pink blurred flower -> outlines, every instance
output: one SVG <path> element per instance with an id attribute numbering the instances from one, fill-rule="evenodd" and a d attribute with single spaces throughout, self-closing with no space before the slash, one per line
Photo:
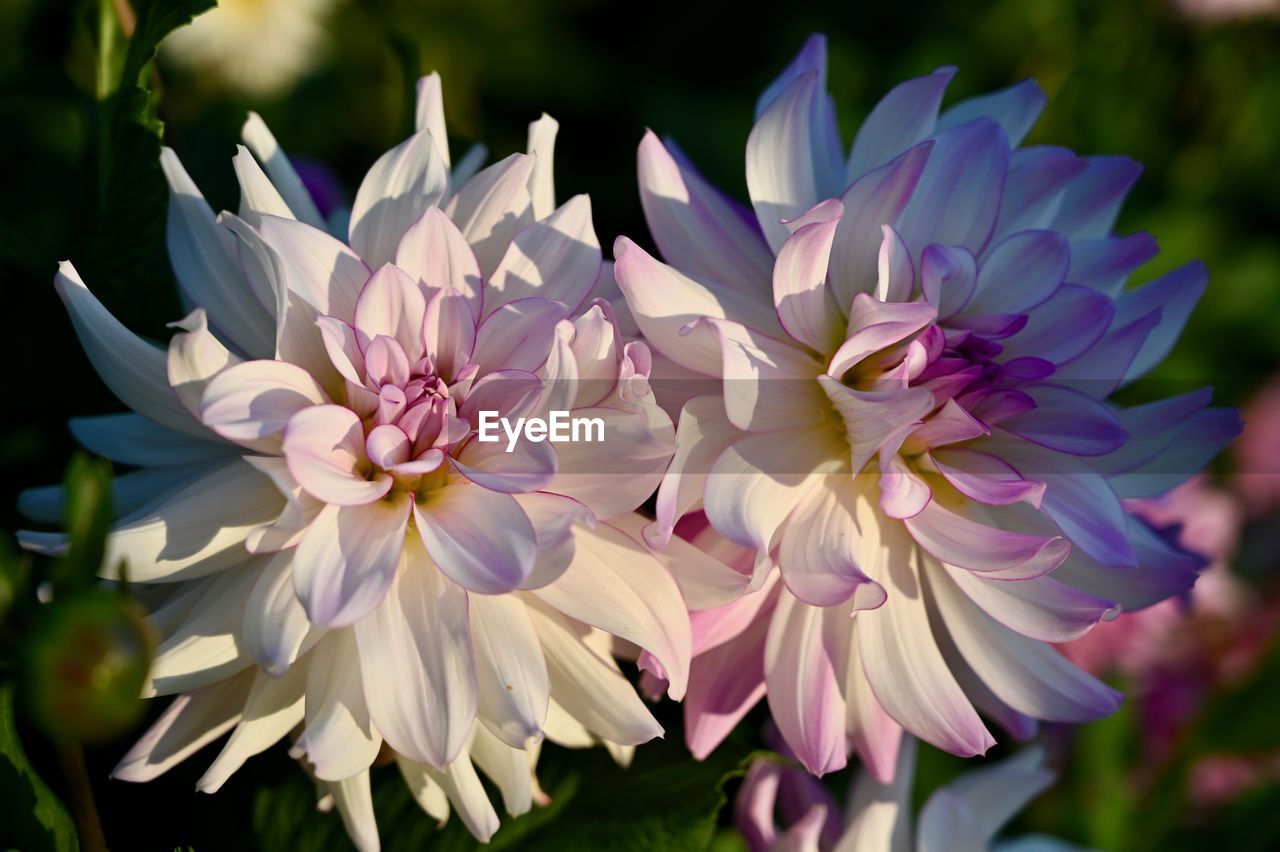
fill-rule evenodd
<path id="1" fill-rule="evenodd" d="M 1280 376 L 1270 379 L 1243 409 L 1249 425 L 1233 446 L 1236 470 L 1232 484 L 1242 497 L 1246 509 L 1251 517 L 1262 517 L 1280 506 Z"/>
<path id="2" fill-rule="evenodd" d="M 1238 500 L 1231 493 L 1211 485 L 1204 477 L 1196 477 L 1162 497 L 1127 502 L 1127 508 L 1153 525 L 1186 550 L 1203 557 L 1207 566 L 1188 593 L 1101 624 L 1080 639 L 1062 646 L 1069 659 L 1098 676 L 1116 670 L 1135 677 L 1162 665 L 1174 667 L 1196 655 L 1200 640 L 1189 627 L 1191 618 L 1211 619 L 1225 623 L 1235 622 L 1246 613 L 1252 601 L 1249 591 L 1232 574 L 1229 566 L 1243 522 Z"/>
<path id="3" fill-rule="evenodd" d="M 1053 838 L 1038 836 L 995 842 L 996 835 L 1017 812 L 1052 783 L 1054 774 L 1042 766 L 1044 750 L 1033 746 L 1004 761 L 966 772 L 932 793 L 915 818 L 912 814 L 912 793 L 916 748 L 916 740 L 907 736 L 900 750 L 892 783 L 883 783 L 865 771 L 860 771 L 843 810 L 820 783 L 807 774 L 777 763 L 763 760 L 752 763 L 735 803 L 736 822 L 751 852 L 893 852 L 911 849 L 933 852 L 937 850 L 1033 849 L 1042 852 L 1064 852 L 1078 848 Z"/>
<path id="4" fill-rule="evenodd" d="M 347 242 L 328 233 L 311 196 L 261 120 L 251 116 L 233 164 L 241 187 L 240 214 L 214 214 L 171 150 L 161 158 L 171 188 L 168 249 L 184 297 L 195 306 L 165 351 L 132 334 L 111 317 L 66 262 L 54 282 L 93 365 L 131 413 L 76 420 L 72 429 L 87 448 L 137 470 L 117 478 L 119 519 L 107 541 L 107 566 L 121 565 L 154 608 L 151 620 L 163 637 L 145 694 L 179 696 L 115 770 L 118 779 L 149 781 L 220 736 L 231 733 L 198 789 L 215 792 L 246 760 L 286 736 L 339 809 L 358 847 L 377 848 L 367 771 L 384 747 L 391 750 L 420 805 L 441 820 L 454 808 L 477 838 L 488 839 L 499 821 L 472 763 L 497 783 L 509 813 L 526 811 L 539 794 L 531 771 L 543 736 L 574 747 L 606 742 L 620 760 L 662 730 L 613 660 L 614 638 L 661 661 L 675 699 L 684 694 L 692 640 L 684 600 L 662 564 L 621 526 L 657 485 L 671 455 L 674 429 L 648 388 L 648 348 L 623 339 L 596 287 L 607 280 L 585 195 L 555 206 L 551 168 L 556 122 L 545 116 L 530 127 L 530 148 L 477 173 L 478 156 L 450 165 L 438 77 L 420 83 L 417 132 L 374 163 L 356 194 Z M 562 410 L 604 421 L 603 442 L 493 444 L 476 440 L 477 415 L 487 409 L 512 418 Z M 23 510 L 55 523 L 62 495 L 57 488 L 27 493 Z M 62 534 L 28 532 L 25 546 L 53 554 L 67 545 Z"/>
<path id="5" fill-rule="evenodd" d="M 1258 17 L 1270 17 L 1280 14 L 1280 0 L 1172 0 L 1172 5 L 1181 13 L 1187 17 L 1213 23 L 1240 20 Z"/>
<path id="6" fill-rule="evenodd" d="M 1118 610 L 1144 607 L 1190 588 L 1200 564 L 1123 506 L 1122 499 L 1162 494 L 1190 476 L 1239 432 L 1236 412 L 1209 408 L 1210 389 L 1127 409 L 1107 401 L 1112 391 L 1144 374 L 1167 354 L 1207 283 L 1203 265 L 1191 263 L 1140 288 L 1126 289 L 1127 276 L 1158 252 L 1149 234 L 1116 236 L 1112 224 L 1141 167 L 1125 157 L 1082 158 L 1059 147 L 1018 147 L 1047 100 L 1032 80 L 938 111 L 953 68 L 898 85 L 871 111 L 845 157 L 826 90 L 825 40 L 815 36 L 760 98 L 746 152 L 750 212 L 708 185 L 672 146 L 647 133 L 638 152 L 642 204 L 664 264 L 624 237 L 615 244 L 616 277 L 640 330 L 656 352 L 654 386 L 669 384 L 669 367 L 703 378 L 680 414 L 675 457 L 659 491 L 649 544 L 667 547 L 679 517 L 700 507 L 724 540 L 699 545 L 728 555 L 744 596 L 723 609 L 694 613 L 695 672 L 686 704 L 691 747 L 704 755 L 766 690 L 775 722 L 800 761 L 817 775 L 844 767 L 849 744 L 881 781 L 892 775 L 896 742 L 904 730 L 960 756 L 982 754 L 995 742 L 978 709 L 1019 735 L 1039 719 L 1080 723 L 1114 710 L 1119 694 L 1064 659 L 1049 643 L 1069 641 Z"/>

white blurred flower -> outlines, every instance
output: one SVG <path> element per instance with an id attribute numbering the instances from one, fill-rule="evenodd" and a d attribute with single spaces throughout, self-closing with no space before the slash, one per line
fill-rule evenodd
<path id="1" fill-rule="evenodd" d="M 208 75 L 226 86 L 256 96 L 266 96 L 277 93 L 291 85 L 313 65 L 320 54 L 325 38 L 324 18 L 336 0 L 220 0 L 215 8 L 197 17 L 191 24 L 176 31 L 163 42 L 161 49 L 165 61 L 184 66 L 202 76 Z"/>

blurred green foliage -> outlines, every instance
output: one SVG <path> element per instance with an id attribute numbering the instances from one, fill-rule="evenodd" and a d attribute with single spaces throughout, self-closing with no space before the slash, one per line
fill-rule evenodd
<path id="1" fill-rule="evenodd" d="M 352 194 L 367 166 L 410 127 L 413 80 L 430 69 L 442 72 L 453 150 L 482 139 L 496 157 L 524 147 L 526 124 L 545 110 L 561 121 L 556 173 L 559 197 L 590 191 L 602 245 L 622 232 L 647 243 L 635 187 L 634 150 L 645 126 L 676 139 L 709 178 L 744 199 L 743 151 L 756 95 L 813 30 L 830 34 L 831 82 L 846 140 L 879 96 L 899 81 L 949 63 L 961 67 L 950 97 L 958 98 L 1034 76 L 1049 94 L 1049 107 L 1028 142 L 1064 145 L 1083 153 L 1128 153 L 1148 167 L 1120 221 L 1120 231 L 1150 230 L 1164 251 L 1137 279 L 1144 280 L 1197 257 L 1209 263 L 1212 283 L 1185 336 L 1156 379 L 1213 381 L 1221 401 L 1239 404 L 1280 365 L 1280 26 L 1274 18 L 1215 23 L 1190 19 L 1165 0 L 931 0 L 913 5 L 794 3 L 752 8 L 738 3 L 650 3 L 634 8 L 596 0 L 376 0 L 339 3 L 327 20 L 330 38 L 311 73 L 279 97 L 257 100 L 220 88 L 210 75 L 150 63 L 157 39 L 213 0 L 137 0 L 137 31 L 128 39 L 108 0 L 3 0 L 0 4 L 0 277 L 7 300 L 0 327 L 13 411 L 0 438 L 5 487 L 0 528 L 16 527 L 15 491 L 51 480 L 71 451 L 67 417 L 118 410 L 84 359 L 50 285 L 57 260 L 70 258 L 105 304 L 130 327 L 159 340 L 182 312 L 164 253 L 165 193 L 156 158 L 161 139 L 174 148 L 216 209 L 237 207 L 230 160 L 246 110 L 259 110 L 290 154 L 329 163 Z M 1060 739 L 1061 784 L 1034 804 L 1020 826 L 1100 846 L 1194 850 L 1211 841 L 1233 849 L 1274 848 L 1280 840 L 1280 795 L 1274 785 L 1257 788 L 1217 812 L 1187 807 L 1187 772 L 1199 756 L 1274 748 L 1280 656 L 1273 652 L 1254 676 L 1215 697 L 1167 767 L 1136 767 L 1138 722 L 1132 710 Z M 631 831 L 637 848 L 693 848 L 711 841 L 722 785 L 750 746 L 720 752 L 704 765 L 680 760 L 678 717 L 666 707 L 667 745 L 642 748 L 630 773 L 611 767 L 606 756 L 547 749 L 541 774 L 554 803 L 504 827 L 494 843 L 588 848 L 602 837 Z M 337 815 L 314 816 L 314 790 L 279 747 L 253 761 L 214 798 L 192 797 L 201 756 L 144 789 L 103 780 L 123 749 L 118 742 L 88 752 L 107 831 L 117 848 L 345 848 Z M 68 815 L 22 754 L 8 685 L 0 693 L 0 824 L 0 843 L 27 848 L 75 848 Z M 69 507 L 77 539 L 58 585 L 75 587 L 98 563 L 106 502 L 105 469 L 85 460 Z M 438 835 L 390 770 L 382 771 L 376 805 L 385 838 L 448 849 L 471 846 L 456 818 Z M 6 637 L 27 621 L 40 572 L 8 553 L 0 553 L 0 617 Z M 131 641 L 130 613 L 87 589 L 77 623 Z M 964 762 L 926 749 L 917 799 L 959 771 Z M 54 761 L 37 742 L 32 754 L 41 769 Z M 714 848 L 741 848 L 722 829 Z M 47 618 L 51 647 L 66 639 Z M 756 711 L 744 727 L 748 738 L 763 714 Z M 1155 777 L 1139 787 L 1133 770 Z M 139 676 L 124 666 L 119 684 Z"/>
<path id="2" fill-rule="evenodd" d="M 734 744 L 720 750 L 704 762 L 692 763 L 680 742 L 669 740 L 638 749 L 632 767 L 621 769 L 603 749 L 572 751 L 553 747 L 546 749 L 537 774 L 550 802 L 517 818 L 503 815 L 502 826 L 486 846 L 478 843 L 454 814 L 443 828 L 421 810 L 394 766 L 373 770 L 375 810 L 384 851 L 391 852 L 430 849 L 440 852 L 467 852 L 478 849 L 547 852 L 570 849 L 587 850 L 697 852 L 706 848 L 715 832 L 717 815 L 726 801 L 724 785 L 742 774 L 753 756 Z M 279 783 L 258 788 L 253 813 L 254 834 L 262 852 L 344 848 L 346 841 L 338 813 L 316 814 L 316 787 L 299 771 Z"/>

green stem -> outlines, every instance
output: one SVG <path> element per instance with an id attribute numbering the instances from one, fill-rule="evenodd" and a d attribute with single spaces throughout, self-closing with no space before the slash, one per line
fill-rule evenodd
<path id="1" fill-rule="evenodd" d="M 78 743 L 61 743 L 56 746 L 58 757 L 67 786 L 68 800 L 83 852 L 107 852 L 107 845 L 95 803 L 82 748 Z"/>

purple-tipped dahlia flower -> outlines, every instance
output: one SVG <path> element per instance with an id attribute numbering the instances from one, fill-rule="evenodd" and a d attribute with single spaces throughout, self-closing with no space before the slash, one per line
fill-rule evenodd
<path id="1" fill-rule="evenodd" d="M 1190 587 L 1200 564 L 1125 509 L 1121 499 L 1162 493 L 1197 470 L 1239 431 L 1236 413 L 1208 408 L 1209 389 L 1126 409 L 1107 400 L 1112 391 L 1145 373 L 1168 352 L 1205 285 L 1205 269 L 1192 263 L 1139 288 L 1126 287 L 1127 276 L 1157 252 L 1150 235 L 1114 236 L 1112 222 L 1140 167 L 1124 157 L 1083 158 L 1054 146 L 1018 147 L 1046 100 L 1032 81 L 938 111 L 952 68 L 895 87 L 868 115 L 845 161 L 825 83 L 825 41 L 816 36 L 761 98 L 745 155 L 754 217 L 705 182 L 674 150 L 649 133 L 638 150 L 641 199 L 664 264 L 625 238 L 615 245 L 616 277 L 640 330 L 676 375 L 706 379 L 667 383 L 695 393 L 680 412 L 675 458 L 659 492 L 649 543 L 662 548 L 682 515 L 701 506 L 714 529 L 747 554 L 740 577 L 749 594 L 724 612 L 695 612 L 694 690 L 685 702 L 691 747 L 705 755 L 764 692 L 783 736 L 807 768 L 818 774 L 843 767 L 850 743 L 882 781 L 890 777 L 901 729 L 958 755 L 981 754 L 994 742 L 976 708 L 1022 734 L 1038 719 L 1080 722 L 1112 711 L 1118 695 L 1062 658 L 1049 644 L 1074 638 L 1117 609 L 1145 606 Z"/>
<path id="2" fill-rule="evenodd" d="M 133 412 L 74 420 L 72 430 L 88 449 L 139 470 L 117 477 L 118 522 L 109 536 L 107 564 L 141 586 L 162 639 L 146 694 L 179 696 L 115 771 L 120 779 L 148 781 L 224 733 L 231 735 L 198 786 L 211 793 L 247 759 L 284 737 L 334 798 L 358 846 L 376 848 L 367 770 L 380 753 L 390 749 L 423 808 L 443 819 L 452 803 L 475 836 L 486 840 L 498 823 L 472 762 L 494 779 L 511 814 L 526 810 L 537 793 L 531 767 L 542 737 L 575 747 L 604 741 L 619 757 L 662 731 L 613 660 L 614 640 L 660 659 L 678 699 L 687 681 L 691 632 L 680 590 L 657 558 L 609 519 L 625 518 L 656 488 L 673 450 L 673 427 L 647 387 L 648 348 L 621 338 L 607 302 L 592 295 L 609 284 L 584 195 L 554 206 L 551 163 L 556 124 L 546 117 L 530 126 L 530 149 L 476 173 L 449 164 L 438 77 L 420 83 L 417 133 L 376 161 L 356 194 L 347 242 L 329 234 L 296 173 L 259 119 L 251 118 L 234 165 L 242 193 L 240 213 L 215 216 L 170 150 L 162 156 L 171 191 L 168 237 L 171 259 L 185 298 L 195 307 L 164 352 L 118 324 L 65 263 L 55 282 L 90 359 L 107 385 Z M 600 420 L 604 438 L 593 443 L 482 442 L 476 428 L 482 411 L 513 419 L 557 411 Z M 37 519 L 57 519 L 58 489 L 27 493 L 23 507 Z M 54 553 L 66 544 L 61 533 L 24 533 L 27 547 Z"/>
<path id="3" fill-rule="evenodd" d="M 820 782 L 798 770 L 770 761 L 758 761 L 751 765 L 735 803 L 736 822 L 751 852 L 943 852 L 949 850 L 1011 852 L 1069 852 L 1080 848 L 1045 835 L 1031 835 L 1009 840 L 995 840 L 998 833 L 1025 805 L 1053 783 L 1054 774 L 1043 766 L 1043 749 L 1033 746 L 1003 761 L 964 773 L 931 794 L 913 820 L 912 797 L 916 742 L 908 737 L 903 744 L 892 783 L 883 783 L 865 771 L 860 772 L 843 810 Z"/>

